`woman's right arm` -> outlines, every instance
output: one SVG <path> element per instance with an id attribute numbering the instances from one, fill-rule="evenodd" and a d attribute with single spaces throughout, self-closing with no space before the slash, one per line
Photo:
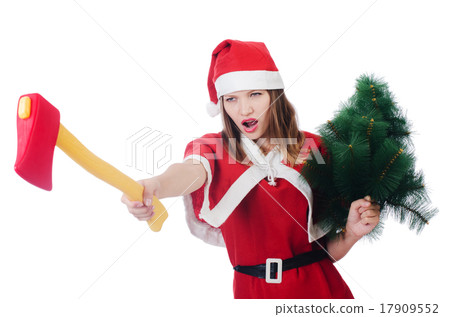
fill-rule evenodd
<path id="1" fill-rule="evenodd" d="M 149 220 L 153 215 L 152 197 L 155 196 L 159 199 L 162 198 L 186 195 L 200 188 L 205 182 L 207 178 L 206 170 L 200 162 L 196 160 L 188 160 L 182 163 L 177 163 L 172 165 L 163 173 L 157 176 L 151 178 L 137 181 L 144 186 L 143 203 L 136 201 L 130 201 L 124 194 L 121 200 L 127 207 L 130 213 L 140 220 Z"/>

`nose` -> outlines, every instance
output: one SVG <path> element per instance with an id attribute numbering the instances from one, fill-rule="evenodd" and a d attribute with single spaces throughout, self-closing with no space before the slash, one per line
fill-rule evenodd
<path id="1" fill-rule="evenodd" d="M 253 112 L 253 108 L 251 104 L 251 102 L 249 98 L 240 98 L 240 111 L 242 116 L 247 116 Z"/>

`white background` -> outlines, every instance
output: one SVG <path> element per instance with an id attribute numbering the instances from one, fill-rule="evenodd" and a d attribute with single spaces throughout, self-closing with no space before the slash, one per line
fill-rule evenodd
<path id="1" fill-rule="evenodd" d="M 449 218 L 445 202 L 448 152 L 446 137 L 448 132 L 449 80 L 448 10 L 444 1 L 164 1 L 2 1 L 0 5 L 0 118 L 1 153 L 0 162 L 0 316 L 116 316 L 215 315 L 244 314 L 275 315 L 275 305 L 293 301 L 232 301 L 232 271 L 225 249 L 209 246 L 190 235 L 184 220 L 184 207 L 180 198 L 162 200 L 170 215 L 162 231 L 156 234 L 148 230 L 146 224 L 135 220 L 120 202 L 121 193 L 88 174 L 56 148 L 53 169 L 53 191 L 46 192 L 23 181 L 13 170 L 16 153 L 16 106 L 20 94 L 39 92 L 60 110 L 62 123 L 93 152 L 137 180 L 151 176 L 125 164 L 126 138 L 146 126 L 171 135 L 172 163 L 181 161 L 187 142 L 206 133 L 221 131 L 220 118 L 208 118 L 204 105 L 209 101 L 206 83 L 211 51 L 225 38 L 265 42 L 283 77 L 289 98 L 297 108 L 301 128 L 313 132 L 354 92 L 355 79 L 362 73 L 373 73 L 385 79 L 413 123 L 418 168 L 424 170 L 432 201 L 441 211 L 419 237 L 392 219 L 387 222 L 383 237 L 374 243 L 361 240 L 337 266 L 359 302 L 379 310 L 379 303 L 439 303 L 441 312 L 448 309 L 443 297 L 448 285 L 447 236 Z M 294 301 L 308 305 L 317 301 Z"/>

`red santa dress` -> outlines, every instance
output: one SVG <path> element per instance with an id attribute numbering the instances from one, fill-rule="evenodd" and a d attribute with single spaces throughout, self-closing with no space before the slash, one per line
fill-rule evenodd
<path id="1" fill-rule="evenodd" d="M 201 188 L 184 197 L 187 223 L 192 233 L 206 242 L 214 245 L 226 247 L 232 267 L 265 264 L 268 258 L 288 259 L 296 255 L 320 248 L 315 242 L 326 234 L 318 226 L 314 225 L 312 216 L 313 204 L 312 190 L 300 173 L 302 165 L 291 167 L 284 162 L 280 153 L 276 148 L 265 156 L 254 142 L 243 135 L 241 141 L 247 155 L 251 161 L 250 166 L 236 162 L 229 154 L 220 133 L 211 133 L 189 143 L 186 148 L 185 160 L 194 159 L 202 163 L 207 172 L 207 180 Z M 282 272 L 282 282 L 278 284 L 268 283 L 263 279 L 238 272 L 234 272 L 234 298 L 325 298 L 329 299 L 354 297 L 328 256 L 318 262 Z M 303 131 L 306 138 L 305 145 L 320 147 L 320 140 L 318 136 Z"/>

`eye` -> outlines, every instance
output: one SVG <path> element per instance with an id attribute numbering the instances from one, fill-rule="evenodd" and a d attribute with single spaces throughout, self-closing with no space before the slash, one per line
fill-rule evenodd
<path id="1" fill-rule="evenodd" d="M 224 101 L 231 102 L 235 100 L 235 98 L 233 97 L 229 97 L 224 99 L 226 100 Z"/>
<path id="2" fill-rule="evenodd" d="M 259 92 L 253 92 L 252 91 L 251 96 L 257 96 L 262 94 Z"/>

